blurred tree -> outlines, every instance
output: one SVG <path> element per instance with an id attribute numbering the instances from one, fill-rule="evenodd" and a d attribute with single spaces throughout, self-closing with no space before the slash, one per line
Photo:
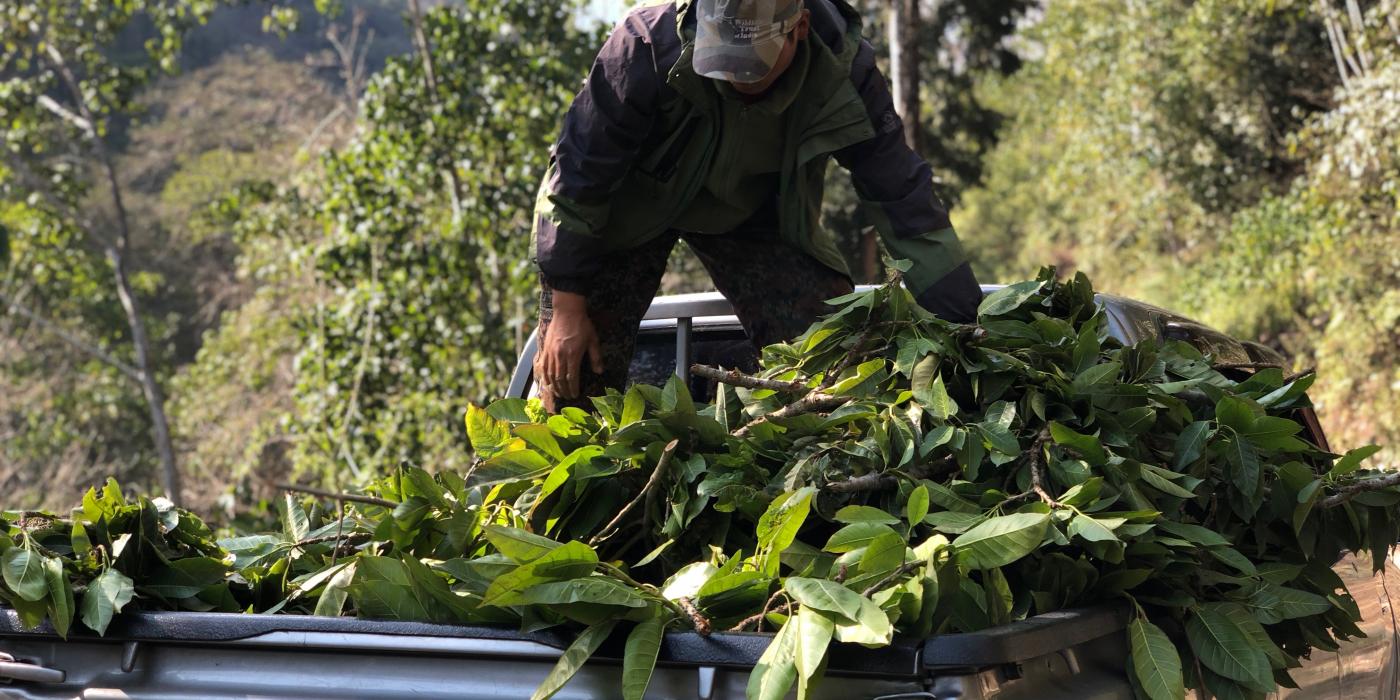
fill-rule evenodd
<path id="1" fill-rule="evenodd" d="M 63 322 L 47 319 L 42 297 L 53 290 L 35 289 L 37 304 L 21 299 L 15 291 L 0 299 L 12 313 L 48 329 L 70 346 L 110 365 L 139 387 L 149 414 L 151 437 L 161 465 L 161 479 L 168 497 L 180 499 L 180 477 L 166 413 L 160 366 L 148 332 L 137 262 L 131 259 L 132 226 L 115 157 L 108 141 L 114 123 L 132 112 L 136 92 L 162 70 L 173 70 L 184 34 L 207 18 L 217 4 L 215 0 L 135 0 L 118 4 L 99 0 L 45 0 L 0 5 L 0 33 L 7 37 L 0 49 L 0 118 L 8 126 L 3 135 L 3 196 L 7 202 L 34 210 L 29 224 L 54 228 L 73 240 L 68 244 L 100 251 L 109 268 L 112 290 L 125 319 L 125 338 L 103 336 L 83 340 L 78 331 L 62 330 Z M 148 23 L 153 33 L 141 53 L 115 59 L 111 48 L 126 29 L 136 23 Z M 131 362 L 124 361 L 100 346 L 116 339 L 128 346 Z M 95 210 L 99 191 L 102 210 Z"/>
<path id="2" fill-rule="evenodd" d="M 466 467 L 467 454 L 459 421 L 467 401 L 483 401 L 501 391 L 534 317 L 534 274 L 527 243 L 536 189 L 561 116 L 602 39 L 578 25 L 573 4 L 532 0 L 470 0 L 417 14 L 410 6 L 407 21 L 420 24 L 415 54 L 391 59 L 364 95 L 359 136 L 321 161 L 319 170 L 289 188 L 248 188 L 224 207 L 245 251 L 241 267 L 265 282 L 257 298 L 299 300 L 299 306 L 255 303 L 241 309 L 209 340 L 198 361 L 181 377 L 181 404 L 225 395 L 214 386 L 225 378 L 246 373 L 247 344 L 270 313 L 278 326 L 296 330 L 296 341 L 269 340 L 296 353 L 289 367 L 290 403 L 281 414 L 259 416 L 253 434 L 264 438 L 259 446 L 205 444 L 198 448 L 206 468 L 225 474 L 283 477 L 289 472 L 335 485 L 384 472 L 405 460 L 434 469 Z M 198 414 L 209 418 L 244 411 L 236 391 Z M 251 354 L 267 363 L 254 375 L 277 378 L 281 356 L 259 350 Z M 202 423 L 182 426 L 182 433 L 198 436 Z"/>
<path id="3" fill-rule="evenodd" d="M 1396 52 L 1400 51 L 1397 2 L 1356 0 L 1249 2 L 1242 0 L 1114 4 L 1086 0 L 1052 3 L 1025 39 L 1031 61 L 1010 79 L 986 81 L 978 94 L 1009 117 L 1002 141 L 987 158 L 985 186 L 969 192 L 956 218 L 987 279 L 1019 279 L 1047 262 L 1086 270 L 1104 290 L 1146 298 L 1292 353 L 1299 369 L 1315 365 L 1322 376 L 1313 393 L 1335 445 L 1400 441 L 1400 343 L 1393 332 L 1400 315 L 1393 290 L 1400 288 L 1400 221 L 1396 217 L 1400 181 Z"/>

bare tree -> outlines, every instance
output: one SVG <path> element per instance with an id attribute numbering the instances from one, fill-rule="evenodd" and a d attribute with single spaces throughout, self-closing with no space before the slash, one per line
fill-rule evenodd
<path id="1" fill-rule="evenodd" d="M 14 300 L 8 300 L 9 312 L 24 315 L 49 330 L 69 344 L 116 367 L 140 387 L 150 414 L 153 441 L 161 463 L 162 484 L 167 496 L 178 503 L 180 499 L 180 474 L 170 433 L 163 389 L 157 377 L 140 301 L 132 289 L 129 276 L 130 224 L 114 159 L 96 125 L 95 109 L 89 100 L 100 99 L 97 95 L 85 92 L 61 50 L 54 42 L 45 44 L 43 55 L 67 92 L 73 107 L 66 107 L 47 95 L 38 98 L 38 104 L 51 113 L 76 127 L 82 134 L 97 162 L 113 212 L 114 231 L 104 231 L 85 218 L 75 217 L 87 237 L 101 248 L 113 272 L 113 283 L 129 329 L 135 361 L 133 366 L 118 361 L 93 344 L 84 341 L 53 323 L 44 323 L 38 315 L 23 308 Z"/>

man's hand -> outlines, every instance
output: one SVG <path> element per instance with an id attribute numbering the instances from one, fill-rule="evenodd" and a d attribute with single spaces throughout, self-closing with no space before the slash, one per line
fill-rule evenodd
<path id="1" fill-rule="evenodd" d="M 558 398 L 569 399 L 577 398 L 580 390 L 580 374 L 585 353 L 589 358 L 594 374 L 602 374 L 604 370 L 603 355 L 598 335 L 587 313 L 586 299 L 582 294 L 552 291 L 553 313 L 536 361 L 536 373 L 541 383 Z"/>

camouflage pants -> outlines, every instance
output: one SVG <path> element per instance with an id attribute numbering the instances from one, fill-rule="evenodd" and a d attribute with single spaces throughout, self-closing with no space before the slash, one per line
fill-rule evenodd
<path id="1" fill-rule="evenodd" d="M 592 409 L 587 397 L 604 395 L 607 388 L 624 389 L 638 328 L 659 287 L 673 246 L 683 238 L 705 267 L 718 290 L 729 300 L 755 349 L 794 338 L 831 309 L 824 301 L 853 291 L 851 280 L 782 240 L 770 221 L 751 222 L 728 234 L 711 235 L 670 232 L 634 249 L 615 253 L 591 283 L 588 301 L 588 313 L 601 341 L 605 369 L 601 375 L 593 373 L 586 358 L 580 370 L 580 399 L 556 401 L 544 386 L 540 394 L 551 413 L 569 405 Z M 542 344 L 547 335 L 552 312 L 552 290 L 541 284 L 538 334 Z"/>

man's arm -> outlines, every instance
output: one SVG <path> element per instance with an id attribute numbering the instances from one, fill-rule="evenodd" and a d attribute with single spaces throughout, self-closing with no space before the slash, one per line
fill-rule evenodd
<path id="1" fill-rule="evenodd" d="M 945 320 L 963 322 L 974 320 L 981 297 L 980 289 L 944 207 L 934 193 L 932 171 L 927 162 L 905 144 L 902 125 L 886 82 L 875 65 L 873 47 L 864 42 L 853 65 L 853 79 L 876 131 L 876 136 L 835 153 L 838 162 L 851 173 L 855 187 L 892 257 L 911 260 L 914 266 L 905 276 L 905 283 L 922 306 Z"/>
<path id="2" fill-rule="evenodd" d="M 602 252 L 596 232 L 608 222 L 610 197 L 631 166 L 654 121 L 656 98 L 661 82 L 650 42 L 650 30 L 642 13 L 634 12 L 616 27 L 598 55 L 583 85 L 566 115 L 536 207 L 535 258 L 545 282 L 554 290 L 587 295 L 588 281 L 597 270 Z"/>

